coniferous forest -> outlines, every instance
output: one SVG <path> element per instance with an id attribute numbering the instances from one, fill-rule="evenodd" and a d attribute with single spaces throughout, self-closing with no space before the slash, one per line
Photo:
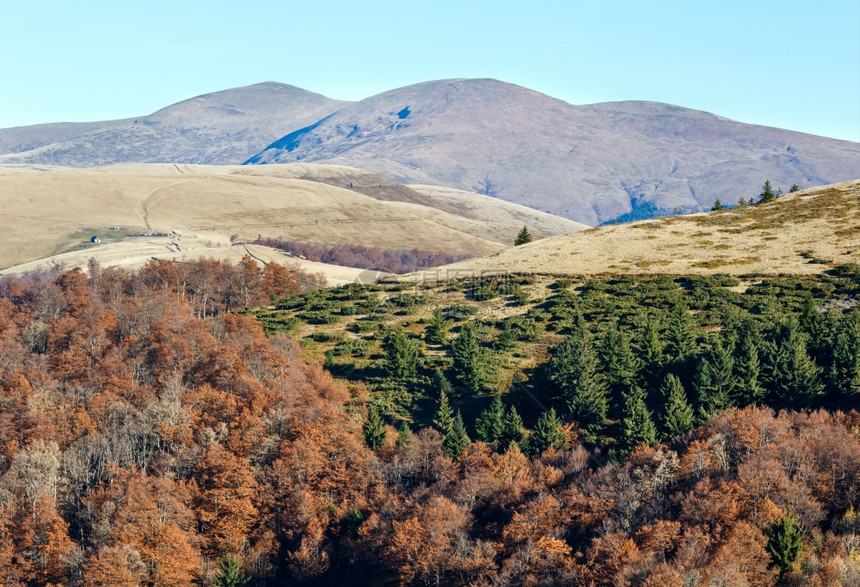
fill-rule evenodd
<path id="1" fill-rule="evenodd" d="M 494 277 L 439 284 L 352 285 L 326 289 L 320 277 L 246 258 L 241 264 L 152 262 L 137 271 L 100 267 L 3 279 L 0 291 L 0 580 L 10 585 L 776 585 L 860 585 L 860 307 L 860 268 L 845 265 L 816 278 L 744 276 L 570 278 Z"/>

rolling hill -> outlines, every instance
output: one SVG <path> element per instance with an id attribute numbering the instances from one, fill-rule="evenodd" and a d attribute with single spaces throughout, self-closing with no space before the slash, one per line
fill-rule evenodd
<path id="1" fill-rule="evenodd" d="M 282 165 L 252 167 L 149 164 L 130 164 L 89 169 L 12 167 L 0 167 L 0 191 L 3 195 L 3 208 L 0 212 L 0 267 L 15 272 L 59 264 L 66 266 L 83 265 L 93 256 L 104 265 L 139 265 L 152 258 L 184 259 L 205 256 L 240 258 L 246 251 L 243 244 L 262 236 L 329 245 L 359 245 L 384 249 L 419 249 L 455 255 L 476 255 L 499 250 L 511 243 L 524 223 L 534 228 L 536 234 L 559 234 L 585 228 L 576 223 L 511 204 L 502 209 L 494 199 L 474 194 L 445 193 L 444 197 L 429 196 L 376 175 L 340 166 Z M 257 250 L 259 259 L 284 258 L 283 252 Z M 102 239 L 97 245 L 87 242 L 94 234 Z"/>
<path id="2" fill-rule="evenodd" d="M 535 274 L 567 275 L 632 274 L 688 275 L 722 273 L 734 275 L 754 274 L 771 275 L 789 274 L 802 275 L 819 274 L 836 266 L 860 262 L 860 179 L 838 184 L 805 190 L 782 196 L 771 202 L 684 216 L 674 216 L 616 225 L 603 226 L 576 233 L 558 236 L 410 276 L 412 280 L 434 280 L 446 275 Z"/>

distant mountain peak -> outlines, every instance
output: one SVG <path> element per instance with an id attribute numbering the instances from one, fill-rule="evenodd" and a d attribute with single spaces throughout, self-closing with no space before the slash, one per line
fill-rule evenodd
<path id="1" fill-rule="evenodd" d="M 716 199 L 732 203 L 754 194 L 767 177 L 787 187 L 794 183 L 806 187 L 860 177 L 860 145 L 778 129 L 745 124 L 706 112 L 658 102 L 626 101 L 576 106 L 516 85 L 490 79 L 453 79 L 424 82 L 394 89 L 348 105 L 327 117 L 274 141 L 246 163 L 324 162 L 356 166 L 408 183 L 435 183 L 490 195 L 593 225 L 624 215 L 632 216 L 708 210 Z M 785 146 L 796 145 L 796 151 L 789 155 Z"/>
<path id="2" fill-rule="evenodd" d="M 0 163 L 45 163 L 79 167 L 95 166 L 114 163 L 151 162 L 228 164 L 244 161 L 273 141 L 294 129 L 312 123 L 348 104 L 289 85 L 275 82 L 264 82 L 200 95 L 163 108 L 150 115 L 119 121 L 108 121 L 83 125 L 53 125 L 0 130 Z"/>

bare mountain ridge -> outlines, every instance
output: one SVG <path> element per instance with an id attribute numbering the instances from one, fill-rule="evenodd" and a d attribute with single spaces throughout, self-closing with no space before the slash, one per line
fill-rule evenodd
<path id="1" fill-rule="evenodd" d="M 294 87 L 270 82 L 199 96 L 140 118 L 100 123 L 53 124 L 0 130 L 0 164 L 18 163 L 86 167 L 125 162 L 214 163 L 316 162 L 346 165 L 374 172 L 400 183 L 433 185 L 478 192 L 592 225 L 624 217 L 647 217 L 679 210 L 687 212 L 709 209 L 716 198 L 727 204 L 755 195 L 765 179 L 786 190 L 794 183 L 804 188 L 860 178 L 860 144 L 738 122 L 708 113 L 660 103 L 632 101 L 576 106 L 528 89 L 494 80 L 463 79 L 428 82 L 393 90 L 353 103 L 332 100 Z"/>
<path id="2" fill-rule="evenodd" d="M 311 161 L 348 165 L 374 171 L 400 182 L 440 184 L 513 201 L 592 225 L 612 220 L 639 207 L 657 212 L 708 210 L 717 198 L 728 204 L 753 195 L 766 179 L 786 188 L 795 183 L 802 188 L 860 178 L 860 144 L 774 128 L 745 124 L 704 112 L 658 103 L 632 101 L 576 106 L 521 87 L 493 80 L 458 79 L 423 83 L 394 90 L 348 105 L 322 120 L 283 137 L 246 163 Z"/>
<path id="3" fill-rule="evenodd" d="M 167 107 L 147 116 L 113 121 L 86 123 L 58 123 L 6 129 L 0 129 L 0 164 L 45 164 L 76 167 L 88 167 L 126 162 L 139 163 L 149 162 L 227 164 L 243 161 L 282 135 L 320 119 L 343 106 L 346 102 L 335 100 L 285 84 L 267 82 L 198 96 Z"/>

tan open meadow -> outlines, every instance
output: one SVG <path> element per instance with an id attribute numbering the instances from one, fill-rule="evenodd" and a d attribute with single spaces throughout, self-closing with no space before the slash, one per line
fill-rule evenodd
<path id="1" fill-rule="evenodd" d="M 771 203 L 752 205 L 693 215 L 666 217 L 626 224 L 610 225 L 542 240 L 462 262 L 407 276 L 411 280 L 448 279 L 467 275 L 511 273 L 566 275 L 627 274 L 698 274 L 721 273 L 736 275 L 759 273 L 764 275 L 820 273 L 840 264 L 860 262 L 860 180 L 795 192 L 779 197 Z"/>
<path id="2" fill-rule="evenodd" d="M 375 175 L 344 167 L 310 165 L 234 166 L 207 166 L 160 164 L 130 164 L 80 170 L 39 166 L 0 166 L 0 267 L 7 274 L 54 266 L 69 267 L 86 264 L 91 257 L 106 265 L 138 266 L 150 259 L 240 258 L 247 251 L 237 245 L 263 236 L 331 245 L 348 244 L 389 249 L 420 249 L 456 254 L 484 254 L 503 249 L 529 219 L 538 233 L 554 234 L 581 229 L 583 225 L 506 203 L 501 213 L 494 199 L 465 192 L 440 201 Z M 360 271 L 319 265 L 315 269 L 325 272 L 332 282 L 349 281 Z M 285 259 L 284 253 L 257 246 L 260 260 Z M 451 203 L 473 196 L 477 203 L 465 214 Z M 88 242 L 97 235 L 99 243 Z"/>

